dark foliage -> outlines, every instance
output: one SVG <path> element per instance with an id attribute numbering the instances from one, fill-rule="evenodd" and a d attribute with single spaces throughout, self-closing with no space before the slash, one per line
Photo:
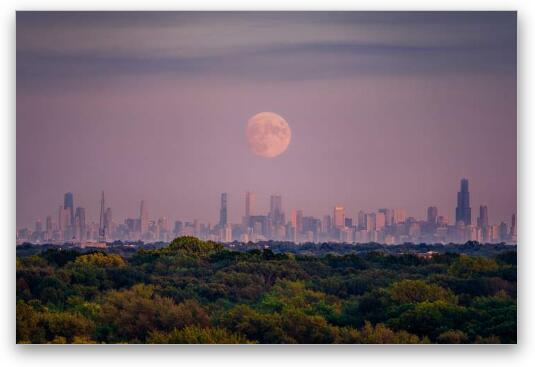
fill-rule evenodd
<path id="1" fill-rule="evenodd" d="M 273 247 L 231 251 L 216 243 L 185 237 L 176 239 L 168 246 L 145 247 L 127 255 L 113 248 L 105 252 L 47 248 L 37 253 L 27 244 L 22 250 L 27 256 L 17 256 L 17 343 L 28 343 L 516 343 L 516 251 L 477 249 L 484 257 L 455 253 L 440 253 L 426 258 L 402 251 L 387 253 L 377 244 L 367 244 L 368 251 L 359 254 L 342 249 L 341 254 L 333 254 L 337 249 L 335 244 L 305 244 L 297 254 L 280 250 L 291 245 L 283 243 Z M 461 247 L 469 253 L 476 252 L 476 244 L 469 243 Z M 435 245 L 420 244 L 419 251 L 433 250 Z M 321 252 L 317 257 L 305 254 Z"/>

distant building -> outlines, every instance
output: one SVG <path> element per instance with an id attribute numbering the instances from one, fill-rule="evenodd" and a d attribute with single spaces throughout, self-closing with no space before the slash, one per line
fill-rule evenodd
<path id="1" fill-rule="evenodd" d="M 470 202 L 469 183 L 467 179 L 463 178 L 460 184 L 460 190 L 457 195 L 456 219 L 456 223 L 462 221 L 466 225 L 471 225 L 471 211 Z"/>
<path id="2" fill-rule="evenodd" d="M 379 231 L 383 230 L 386 224 L 386 217 L 384 213 L 385 212 L 377 212 L 375 216 L 375 230 Z"/>
<path id="3" fill-rule="evenodd" d="M 282 196 L 278 195 L 271 195 L 270 200 L 270 210 L 269 215 L 271 220 L 271 224 L 275 226 L 281 225 L 285 225 L 285 221 L 284 214 L 282 208 Z"/>
<path id="4" fill-rule="evenodd" d="M 178 237 L 179 236 L 180 236 L 182 230 L 183 224 L 181 221 L 175 221 L 173 232 L 174 235 Z"/>
<path id="5" fill-rule="evenodd" d="M 295 216 L 295 225 L 297 233 L 297 234 L 301 234 L 303 231 L 303 211 L 301 210 L 297 210 Z"/>
<path id="6" fill-rule="evenodd" d="M 512 214 L 511 224 L 510 231 L 510 239 L 512 242 L 516 242 L 517 240 L 517 235 L 516 218 L 516 214 Z"/>
<path id="7" fill-rule="evenodd" d="M 378 210 L 379 213 L 383 213 L 385 217 L 385 225 L 388 226 L 392 225 L 393 219 L 392 214 L 392 210 L 387 208 L 382 208 Z"/>
<path id="8" fill-rule="evenodd" d="M 75 236 L 77 240 L 82 240 L 86 239 L 86 219 L 85 208 L 81 207 L 77 207 L 75 213 Z"/>
<path id="9" fill-rule="evenodd" d="M 243 223 L 246 228 L 250 226 L 249 220 L 250 216 L 255 215 L 256 213 L 256 197 L 255 193 L 251 192 L 246 192 L 245 199 L 245 214 L 244 218 Z"/>
<path id="10" fill-rule="evenodd" d="M 220 205 L 219 226 L 223 227 L 228 224 L 227 200 L 227 193 L 223 193 L 221 194 Z"/>
<path id="11" fill-rule="evenodd" d="M 437 224 L 438 218 L 438 208 L 435 206 L 429 206 L 427 210 L 427 222 L 430 224 Z"/>
<path id="12" fill-rule="evenodd" d="M 339 228 L 343 228 L 345 225 L 345 210 L 343 206 L 337 205 L 334 209 L 334 215 L 333 213 L 334 223 L 334 227 Z"/>
<path id="13" fill-rule="evenodd" d="M 227 224 L 220 228 L 221 234 L 221 241 L 225 243 L 229 243 L 232 242 L 232 230 L 230 225 L 228 224 Z"/>
<path id="14" fill-rule="evenodd" d="M 488 211 L 487 206 L 482 205 L 481 207 L 480 205 L 479 215 L 477 219 L 477 226 L 481 228 L 486 228 L 488 225 Z"/>
<path id="15" fill-rule="evenodd" d="M 499 235 L 500 241 L 504 241 L 502 242 L 508 241 L 509 237 L 508 227 L 506 223 L 505 222 L 501 222 L 499 226 Z"/>
<path id="16" fill-rule="evenodd" d="M 140 207 L 140 214 L 139 218 L 140 226 L 140 230 L 141 234 L 148 232 L 148 225 L 149 227 L 148 218 L 148 210 L 146 204 L 144 200 L 141 200 Z"/>
<path id="17" fill-rule="evenodd" d="M 393 224 L 395 224 L 404 223 L 406 219 L 406 211 L 402 209 L 396 208 L 397 209 L 393 209 Z"/>
<path id="18" fill-rule="evenodd" d="M 368 213 L 365 215 L 366 229 L 370 233 L 376 230 L 376 214 L 374 213 Z"/>
<path id="19" fill-rule="evenodd" d="M 111 239 L 112 231 L 112 209 L 109 207 L 108 207 L 105 212 L 104 219 L 104 224 L 105 238 L 107 239 Z"/>
<path id="20" fill-rule="evenodd" d="M 324 215 L 323 218 L 322 223 L 321 221 L 322 228 L 321 232 L 327 234 L 331 233 L 332 229 L 332 217 L 329 215 Z"/>
<path id="21" fill-rule="evenodd" d="M 358 213 L 358 217 L 357 226 L 359 230 L 366 229 L 366 213 L 361 210 Z"/>
<path id="22" fill-rule="evenodd" d="M 101 194 L 100 209 L 99 232 L 98 240 L 101 242 L 104 242 L 106 238 L 105 227 L 105 210 L 104 212 L 105 204 L 105 199 L 104 192 L 103 190 Z"/>
<path id="23" fill-rule="evenodd" d="M 64 194 L 64 208 L 67 212 L 68 221 L 67 221 L 69 226 L 73 226 L 74 224 L 74 205 L 73 194 L 70 192 Z"/>

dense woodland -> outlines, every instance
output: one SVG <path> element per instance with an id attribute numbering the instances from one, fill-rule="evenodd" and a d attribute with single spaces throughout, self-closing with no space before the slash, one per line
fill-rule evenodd
<path id="1" fill-rule="evenodd" d="M 380 251 L 341 255 L 310 255 L 273 252 L 269 249 L 255 249 L 248 251 L 231 251 L 216 243 L 202 241 L 192 237 L 183 237 L 162 248 L 138 251 L 127 257 L 103 251 L 81 252 L 73 250 L 49 249 L 33 255 L 17 257 L 17 277 L 16 338 L 18 343 L 516 343 L 517 328 L 516 291 L 516 250 L 484 256 L 444 253 L 428 259 L 409 254 L 390 254 Z"/>

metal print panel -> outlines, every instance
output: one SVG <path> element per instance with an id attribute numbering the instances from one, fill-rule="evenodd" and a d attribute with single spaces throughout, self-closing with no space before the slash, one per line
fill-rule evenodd
<path id="1" fill-rule="evenodd" d="M 18 12 L 16 52 L 17 174 L 16 343 L 271 344 L 517 343 L 516 199 L 516 12 Z"/>

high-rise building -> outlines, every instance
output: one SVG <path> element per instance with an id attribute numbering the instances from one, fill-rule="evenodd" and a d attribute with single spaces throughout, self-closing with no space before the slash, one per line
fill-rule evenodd
<path id="1" fill-rule="evenodd" d="M 481 228 L 485 228 L 488 227 L 488 211 L 487 206 L 482 205 L 481 207 L 480 205 L 479 216 L 477 219 L 477 226 Z"/>
<path id="2" fill-rule="evenodd" d="M 285 221 L 284 214 L 282 208 L 282 197 L 279 195 L 271 195 L 270 200 L 270 211 L 269 216 L 271 220 L 272 225 L 284 225 Z"/>
<path id="3" fill-rule="evenodd" d="M 404 223 L 407 215 L 405 210 L 403 209 L 395 208 L 397 209 L 393 209 L 393 224 L 397 224 Z"/>
<path id="4" fill-rule="evenodd" d="M 244 227 L 249 227 L 249 217 L 256 214 L 256 196 L 254 192 L 251 192 L 247 191 L 245 197 L 245 210 L 244 223 Z"/>
<path id="5" fill-rule="evenodd" d="M 148 212 L 147 207 L 144 200 L 141 200 L 140 207 L 140 215 L 139 219 L 140 223 L 140 230 L 141 234 L 148 232 L 149 226 L 148 216 Z"/>
<path id="6" fill-rule="evenodd" d="M 173 232 L 175 236 L 179 236 L 181 232 L 182 231 L 183 225 L 182 221 L 175 221 Z"/>
<path id="7" fill-rule="evenodd" d="M 70 192 L 64 194 L 64 205 L 63 207 L 67 210 L 68 221 L 68 225 L 73 227 L 74 223 L 74 211 L 73 198 L 73 194 Z"/>
<path id="8" fill-rule="evenodd" d="M 345 210 L 343 206 L 337 205 L 334 209 L 334 216 L 333 214 L 334 220 L 334 226 L 337 228 L 341 228 L 345 226 Z"/>
<path id="9" fill-rule="evenodd" d="M 85 208 L 79 207 L 77 207 L 75 213 L 75 238 L 79 240 L 81 240 L 85 239 L 86 225 L 85 220 L 86 222 L 85 215 Z"/>
<path id="10" fill-rule="evenodd" d="M 392 225 L 392 218 L 393 220 L 392 214 L 392 210 L 387 208 L 382 208 L 378 210 L 379 213 L 383 213 L 385 217 L 385 225 L 388 226 Z"/>
<path id="11" fill-rule="evenodd" d="M 438 216 L 438 208 L 435 206 L 429 206 L 427 210 L 427 222 L 430 224 L 437 224 Z"/>
<path id="12" fill-rule="evenodd" d="M 49 234 L 50 233 L 53 231 L 53 227 L 52 216 L 50 215 L 46 217 L 46 230 Z"/>
<path id="13" fill-rule="evenodd" d="M 471 225 L 471 213 L 470 200 L 469 187 L 469 183 L 467 179 L 463 178 L 460 184 L 460 190 L 457 195 L 456 219 L 456 223 L 462 221 L 466 225 Z"/>
<path id="14" fill-rule="evenodd" d="M 386 222 L 386 218 L 384 212 L 382 212 L 378 211 L 375 216 L 375 230 L 379 231 L 384 229 Z"/>
<path id="15" fill-rule="evenodd" d="M 102 191 L 101 196 L 100 207 L 100 211 L 99 232 L 99 240 L 100 242 L 104 242 L 106 238 L 105 227 L 105 210 L 104 212 L 105 204 L 105 200 L 104 191 Z"/>
<path id="16" fill-rule="evenodd" d="M 227 224 L 220 228 L 221 234 L 221 241 L 225 243 L 229 243 L 232 242 L 232 230 L 231 225 Z"/>
<path id="17" fill-rule="evenodd" d="M 105 210 L 104 221 L 105 234 L 106 238 L 109 238 L 111 236 L 112 230 L 112 209 L 109 207 Z"/>
<path id="18" fill-rule="evenodd" d="M 374 213 L 369 213 L 365 215 L 366 229 L 369 232 L 375 231 L 376 229 L 376 214 Z"/>
<path id="19" fill-rule="evenodd" d="M 509 235 L 508 231 L 508 227 L 506 223 L 505 222 L 501 222 L 499 226 L 499 235 L 500 241 L 502 241 L 504 242 L 508 240 Z"/>
<path id="20" fill-rule="evenodd" d="M 516 214 L 512 214 L 511 224 L 510 231 L 510 235 L 511 241 L 516 242 L 517 233 L 516 220 Z"/>
<path id="21" fill-rule="evenodd" d="M 296 213 L 296 229 L 298 234 L 303 232 L 303 219 L 304 215 L 303 210 L 297 210 Z"/>
<path id="22" fill-rule="evenodd" d="M 38 232 L 39 233 L 43 231 L 42 221 L 40 219 L 36 221 L 35 226 L 35 232 Z"/>
<path id="23" fill-rule="evenodd" d="M 329 215 L 324 215 L 321 223 L 322 225 L 322 232 L 327 234 L 332 232 L 332 217 Z"/>
<path id="24" fill-rule="evenodd" d="M 228 224 L 227 207 L 227 193 L 222 193 L 221 196 L 220 211 L 219 222 L 219 226 L 222 227 L 226 226 Z"/>
<path id="25" fill-rule="evenodd" d="M 359 230 L 363 230 L 366 229 L 366 214 L 364 211 L 360 210 L 358 213 L 358 224 L 357 222 L 358 228 Z"/>

